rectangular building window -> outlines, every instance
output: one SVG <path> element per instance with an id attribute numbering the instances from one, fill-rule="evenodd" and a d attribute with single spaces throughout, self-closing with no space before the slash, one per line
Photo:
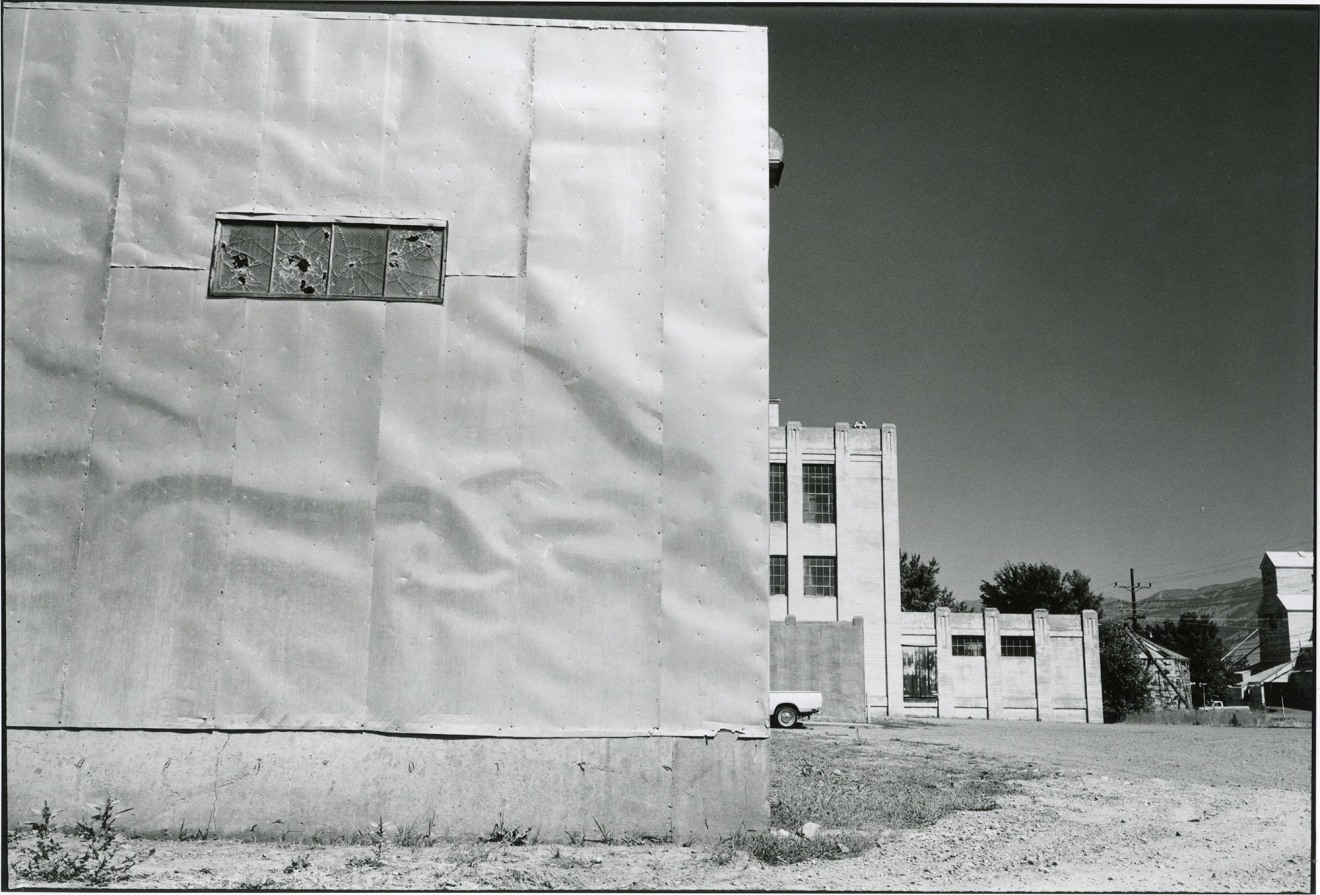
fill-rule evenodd
<path id="1" fill-rule="evenodd" d="M 215 297 L 403 300 L 442 303 L 447 233 L 445 222 L 413 219 L 274 217 L 263 215 L 217 214 L 208 294 Z"/>
<path id="2" fill-rule="evenodd" d="M 825 464 L 803 464 L 803 521 L 810 523 L 835 523 L 835 471 L 833 465 Z"/>
<path id="3" fill-rule="evenodd" d="M 1005 657 L 1015 656 L 1020 657 L 1035 657 L 1035 638 L 1031 636 L 1003 636 L 1001 640 L 1001 655 Z"/>
<path id="4" fill-rule="evenodd" d="M 770 522 L 787 522 L 787 486 L 786 463 L 770 463 L 769 486 L 770 516 Z"/>
<path id="5" fill-rule="evenodd" d="M 937 678 L 937 652 L 934 646 L 902 646 L 902 664 L 903 698 L 909 701 L 935 701 L 938 695 Z"/>
<path id="6" fill-rule="evenodd" d="M 804 576 L 804 596 L 816 596 L 833 597 L 837 596 L 837 579 L 836 558 L 831 556 L 804 556 L 803 560 Z"/>
<path id="7" fill-rule="evenodd" d="M 964 656 L 983 657 L 985 653 L 985 637 L 980 635 L 952 635 L 952 656 Z"/>
<path id="8" fill-rule="evenodd" d="M 770 555 L 770 595 L 787 595 L 788 591 L 787 578 L 787 557 L 783 555 Z"/>

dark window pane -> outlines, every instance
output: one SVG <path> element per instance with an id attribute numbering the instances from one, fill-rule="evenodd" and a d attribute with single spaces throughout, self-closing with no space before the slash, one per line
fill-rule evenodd
<path id="1" fill-rule="evenodd" d="M 1031 636 L 1006 636 L 1001 638 L 1001 655 L 1006 656 L 1030 657 L 1035 656 L 1035 638 Z"/>
<path id="2" fill-rule="evenodd" d="M 787 557 L 783 555 L 770 555 L 770 594 L 775 595 L 787 595 L 788 591 L 787 582 Z"/>
<path id="3" fill-rule="evenodd" d="M 804 576 L 804 595 L 832 597 L 837 596 L 836 577 L 836 557 L 825 557 L 807 556 L 803 558 Z"/>
<path id="4" fill-rule="evenodd" d="M 786 464 L 782 463 L 771 463 L 769 483 L 770 517 L 770 522 L 787 522 L 787 497 Z"/>
<path id="5" fill-rule="evenodd" d="M 803 464 L 803 521 L 811 523 L 835 523 L 835 481 L 834 466 L 825 464 Z"/>
<path id="6" fill-rule="evenodd" d="M 902 651 L 903 675 L 903 696 L 905 700 L 937 700 L 937 659 L 936 648 L 932 646 L 903 646 Z"/>

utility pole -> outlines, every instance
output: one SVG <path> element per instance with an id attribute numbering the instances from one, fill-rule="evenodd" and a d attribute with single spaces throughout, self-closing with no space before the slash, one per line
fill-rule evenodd
<path id="1" fill-rule="evenodd" d="M 1150 582 L 1138 584 L 1135 579 L 1135 573 L 1134 569 L 1130 568 L 1130 581 L 1129 585 L 1123 585 L 1119 582 L 1115 582 L 1114 586 L 1129 590 L 1131 597 L 1131 626 L 1133 631 L 1136 632 L 1138 615 L 1136 605 L 1136 594 L 1138 590 L 1151 588 L 1152 584 Z"/>

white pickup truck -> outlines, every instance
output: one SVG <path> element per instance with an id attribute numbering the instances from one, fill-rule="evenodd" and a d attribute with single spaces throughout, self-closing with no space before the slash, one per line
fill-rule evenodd
<path id="1" fill-rule="evenodd" d="M 790 728 L 795 726 L 801 718 L 809 717 L 822 709 L 823 703 L 822 693 L 814 691 L 771 691 L 769 695 L 769 705 L 772 706 L 771 719 L 772 725 L 782 728 Z"/>

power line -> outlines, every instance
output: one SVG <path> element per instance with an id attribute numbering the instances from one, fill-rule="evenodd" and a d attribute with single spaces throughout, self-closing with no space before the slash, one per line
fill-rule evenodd
<path id="1" fill-rule="evenodd" d="M 1207 566 L 1195 567 L 1175 572 L 1166 573 L 1152 576 L 1151 581 L 1164 581 L 1185 578 L 1199 577 L 1201 573 L 1228 571 L 1234 568 L 1253 566 L 1260 556 L 1259 552 L 1232 557 Z M 1284 550 L 1289 550 L 1304 546 L 1308 546 L 1313 543 L 1313 539 L 1308 537 L 1303 540 L 1291 543 L 1280 548 Z"/>
<path id="2" fill-rule="evenodd" d="M 1135 579 L 1135 574 L 1134 569 L 1130 568 L 1130 583 L 1126 589 L 1130 590 L 1131 604 L 1131 626 L 1134 631 L 1136 630 L 1138 617 L 1136 602 L 1136 594 L 1138 590 L 1151 588 L 1152 584 L 1148 583 L 1138 585 Z M 1122 588 L 1125 587 L 1116 581 L 1114 586 Z"/>
<path id="3" fill-rule="evenodd" d="M 1314 537 L 1314 532 L 1303 532 L 1278 538 L 1271 538 L 1252 543 L 1260 545 L 1260 550 L 1251 555 L 1259 555 L 1259 552 L 1281 541 L 1295 541 L 1300 538 L 1305 539 L 1299 543 L 1310 544 Z M 1174 572 L 1166 573 L 1157 571 L 1152 579 L 1157 579 L 1173 577 L 1185 573 L 1181 572 Z M 1203 554 L 1201 558 L 1209 558 L 1216 555 L 1215 553 Z M 1291 549 L 1291 547 L 1275 548 L 1276 549 Z M 1300 546 L 1300 544 L 1295 544 L 1291 546 Z M 1195 568 L 1189 571 L 1196 571 Z"/>

